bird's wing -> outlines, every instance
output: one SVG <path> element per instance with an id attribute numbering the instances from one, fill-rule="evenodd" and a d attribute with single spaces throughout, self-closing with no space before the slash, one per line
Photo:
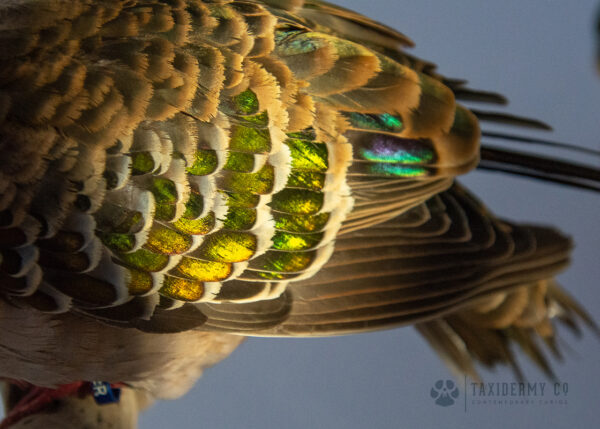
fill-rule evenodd
<path id="1" fill-rule="evenodd" d="M 2 98 L 3 102 L 2 137 L 2 286 L 13 299 L 46 311 L 100 311 L 126 303 L 128 318 L 148 317 L 155 307 L 178 307 L 187 302 L 219 302 L 222 286 L 236 279 L 263 291 L 254 299 L 274 298 L 285 289 L 281 281 L 310 276 L 327 261 L 343 221 L 348 232 L 393 218 L 450 186 L 454 175 L 472 168 L 477 161 L 478 123 L 467 110 L 456 105 L 452 92 L 437 80 L 353 41 L 310 29 L 311 21 L 298 15 L 299 24 L 285 17 L 299 10 L 268 9 L 258 2 L 130 2 L 102 1 L 91 4 L 47 0 L 4 4 Z M 318 3 L 319 7 L 354 23 L 359 16 Z M 365 28 L 381 34 L 384 28 L 364 19 Z M 368 192 L 373 183 L 380 183 L 379 192 Z"/>
<path id="2" fill-rule="evenodd" d="M 294 298 L 290 317 L 275 329 L 275 333 L 290 335 L 322 335 L 367 330 L 397 324 L 406 324 L 439 317 L 455 311 L 466 303 L 490 293 L 533 283 L 545 277 L 550 277 L 567 265 L 570 246 L 569 240 L 553 230 L 506 223 L 492 217 L 465 191 L 456 186 L 424 203 L 420 219 L 415 216 L 415 210 L 386 223 L 340 237 L 336 243 L 336 250 L 327 265 L 314 276 L 289 288 Z"/>

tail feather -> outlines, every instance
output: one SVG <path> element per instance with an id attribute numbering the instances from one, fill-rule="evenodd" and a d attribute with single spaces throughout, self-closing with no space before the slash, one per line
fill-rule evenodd
<path id="1" fill-rule="evenodd" d="M 446 317 L 417 325 L 417 329 L 453 372 L 458 376 L 466 375 L 475 380 L 481 380 L 475 368 L 477 363 L 491 369 L 499 365 L 509 365 L 517 380 L 523 380 L 524 376 L 516 361 L 512 350 L 516 347 L 522 352 L 550 379 L 557 379 L 551 364 L 551 356 L 554 360 L 563 361 L 563 352 L 559 344 L 560 338 L 556 328 L 558 324 L 566 325 L 576 334 L 581 334 L 582 326 L 586 326 L 598 335 L 598 327 L 586 311 L 557 284 L 552 280 L 544 280 L 535 285 L 526 285 L 510 293 L 502 292 L 489 297 L 462 310 Z M 514 313 L 515 305 L 501 306 L 518 294 L 524 294 L 529 298 L 521 312 Z M 531 317 L 531 307 L 537 307 L 538 317 Z M 511 320 L 506 321 L 507 313 L 512 311 Z M 499 326 L 493 326 L 503 319 Z M 542 294 L 535 294 L 536 290 Z"/>
<path id="2" fill-rule="evenodd" d="M 511 174 L 539 179 L 544 181 L 567 185 L 578 188 L 600 192 L 600 169 L 572 162 L 563 161 L 558 158 L 546 157 L 487 146 L 481 148 L 481 161 L 477 168 L 484 170 L 498 171 Z"/>

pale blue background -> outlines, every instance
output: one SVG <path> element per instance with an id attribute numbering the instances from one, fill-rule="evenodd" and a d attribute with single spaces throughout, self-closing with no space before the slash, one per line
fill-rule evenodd
<path id="1" fill-rule="evenodd" d="M 159 403 L 143 416 L 141 428 L 277 428 L 300 429 L 312 428 L 349 429 L 504 427 L 595 428 L 600 415 L 597 385 L 600 381 L 599 342 L 588 330 L 580 341 L 565 333 L 564 338 L 574 350 L 565 365 L 555 364 L 556 371 L 570 386 L 568 405 L 533 407 L 482 406 L 465 413 L 462 407 L 441 408 L 434 405 L 428 395 L 434 381 L 448 376 L 448 372 L 429 348 L 411 328 L 351 337 L 315 340 L 250 339 L 229 359 L 206 373 L 189 395 L 177 401 Z M 511 99 L 510 111 L 543 119 L 556 126 L 553 138 L 600 149 L 600 77 L 594 72 L 593 20 L 598 4 L 591 0 L 461 0 L 345 1 L 337 2 L 400 29 L 417 43 L 415 53 L 438 63 L 445 74 L 469 79 L 473 86 L 500 91 Z M 479 173 L 463 179 L 496 212 L 514 219 L 558 224 L 578 242 L 573 267 L 559 278 L 599 320 L 600 299 L 599 228 L 600 199 L 597 194 L 567 190 L 559 187 Z M 512 381 L 509 372 L 485 373 L 487 380 Z M 525 365 L 532 381 L 544 380 L 540 373 Z"/>

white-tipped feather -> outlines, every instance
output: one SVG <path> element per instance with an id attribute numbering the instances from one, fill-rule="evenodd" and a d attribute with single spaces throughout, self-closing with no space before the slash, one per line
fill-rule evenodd
<path id="1" fill-rule="evenodd" d="M 39 256 L 39 251 L 37 247 L 32 245 L 16 248 L 15 251 L 20 257 L 20 269 L 16 273 L 10 276 L 17 278 L 25 276 L 37 263 Z"/>
<path id="2" fill-rule="evenodd" d="M 87 255 L 89 263 L 87 268 L 82 272 L 89 272 L 95 269 L 99 264 L 103 254 L 105 248 L 102 242 L 96 236 L 90 240 L 90 242 L 80 251 Z"/>
<path id="3" fill-rule="evenodd" d="M 185 160 L 180 159 L 173 159 L 169 168 L 161 177 L 172 181 L 175 185 L 177 196 L 177 200 L 175 206 L 175 214 L 173 220 L 174 222 L 181 217 L 185 211 L 185 205 L 189 198 L 190 192 L 190 188 L 187 177 Z"/>
<path id="4" fill-rule="evenodd" d="M 41 226 L 39 221 L 32 216 L 26 215 L 23 220 L 19 225 L 19 229 L 25 234 L 25 240 L 21 246 L 28 246 L 34 243 L 38 236 L 41 230 Z"/>
<path id="5" fill-rule="evenodd" d="M 124 268 L 114 263 L 109 251 L 103 246 L 100 259 L 96 267 L 87 274 L 93 277 L 111 284 L 114 288 L 115 294 L 115 300 L 109 305 L 112 306 L 122 304 L 126 302 L 130 299 L 129 292 L 127 285 L 128 275 L 128 271 Z"/>
<path id="6" fill-rule="evenodd" d="M 107 159 L 107 164 L 106 169 L 114 174 L 115 178 L 117 179 L 112 189 L 118 190 L 122 188 L 126 184 L 130 177 L 131 167 L 132 161 L 130 157 L 122 155 L 116 156 L 109 156 Z"/>
<path id="7" fill-rule="evenodd" d="M 286 186 L 291 170 L 291 152 L 288 146 L 284 145 L 281 145 L 281 150 L 269 156 L 269 161 L 270 165 L 274 166 L 274 181 L 271 193 L 276 193 L 282 190 Z"/>
<path id="8" fill-rule="evenodd" d="M 273 246 L 272 238 L 275 232 L 275 224 L 273 220 L 268 220 L 263 223 L 253 230 L 253 234 L 255 235 L 256 239 L 256 248 L 251 260 L 263 254 Z"/>
<path id="9" fill-rule="evenodd" d="M 218 295 L 221 289 L 222 285 L 220 282 L 204 282 L 204 288 L 202 298 L 196 302 L 214 302 L 214 300 Z"/>
<path id="10" fill-rule="evenodd" d="M 214 176 L 188 176 L 189 184 L 203 196 L 203 208 L 198 218 L 205 217 L 209 212 L 214 210 L 219 203 L 215 201 L 217 194 L 215 180 Z"/>
<path id="11" fill-rule="evenodd" d="M 33 294 L 37 289 L 42 281 L 43 277 L 43 272 L 40 266 L 34 263 L 30 268 L 25 275 L 26 287 L 18 292 L 11 292 L 11 294 L 21 296 L 28 296 Z"/>
<path id="12" fill-rule="evenodd" d="M 71 213 L 65 220 L 63 227 L 64 231 L 76 232 L 83 237 L 83 242 L 81 247 L 74 250 L 80 250 L 87 246 L 92 240 L 96 238 L 94 232 L 96 228 L 96 222 L 92 215 L 76 211 Z"/>
<path id="13" fill-rule="evenodd" d="M 64 313 L 71 307 L 72 303 L 72 298 L 64 294 L 51 286 L 47 282 L 42 282 L 38 288 L 39 291 L 51 297 L 54 301 L 56 305 L 56 310 L 50 310 L 49 313 L 58 314 Z"/>

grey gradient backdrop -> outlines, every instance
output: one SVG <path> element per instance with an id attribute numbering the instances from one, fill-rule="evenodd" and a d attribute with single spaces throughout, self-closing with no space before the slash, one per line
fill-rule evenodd
<path id="1" fill-rule="evenodd" d="M 310 340 L 250 339 L 229 359 L 207 372 L 188 395 L 177 401 L 159 403 L 143 414 L 141 428 L 316 428 L 343 429 L 504 427 L 593 428 L 600 416 L 597 384 L 600 380 L 599 343 L 588 330 L 580 341 L 565 332 L 564 339 L 576 351 L 569 354 L 567 364 L 555 364 L 556 372 L 569 386 L 568 405 L 516 406 L 470 406 L 466 414 L 462 405 L 443 409 L 434 405 L 428 393 L 433 381 L 450 376 L 436 356 L 412 328 L 340 338 Z M 597 3 L 591 0 L 464 0 L 458 1 L 436 0 L 371 1 L 339 0 L 338 4 L 360 11 L 405 33 L 417 43 L 416 54 L 436 62 L 445 75 L 467 78 L 474 87 L 497 90 L 511 98 L 510 111 L 540 118 L 556 126 L 553 139 L 569 141 L 599 149 L 600 76 L 596 75 L 593 63 L 592 29 Z M 474 173 L 463 179 L 495 212 L 512 219 L 558 225 L 578 242 L 573 265 L 559 280 L 600 320 L 598 282 L 600 278 L 598 217 L 600 202 L 599 195 L 490 174 Z M 489 381 L 513 381 L 508 370 L 484 374 Z M 544 381 L 543 375 L 524 362 L 530 381 Z M 587 159 L 598 165 L 598 159 Z"/>

